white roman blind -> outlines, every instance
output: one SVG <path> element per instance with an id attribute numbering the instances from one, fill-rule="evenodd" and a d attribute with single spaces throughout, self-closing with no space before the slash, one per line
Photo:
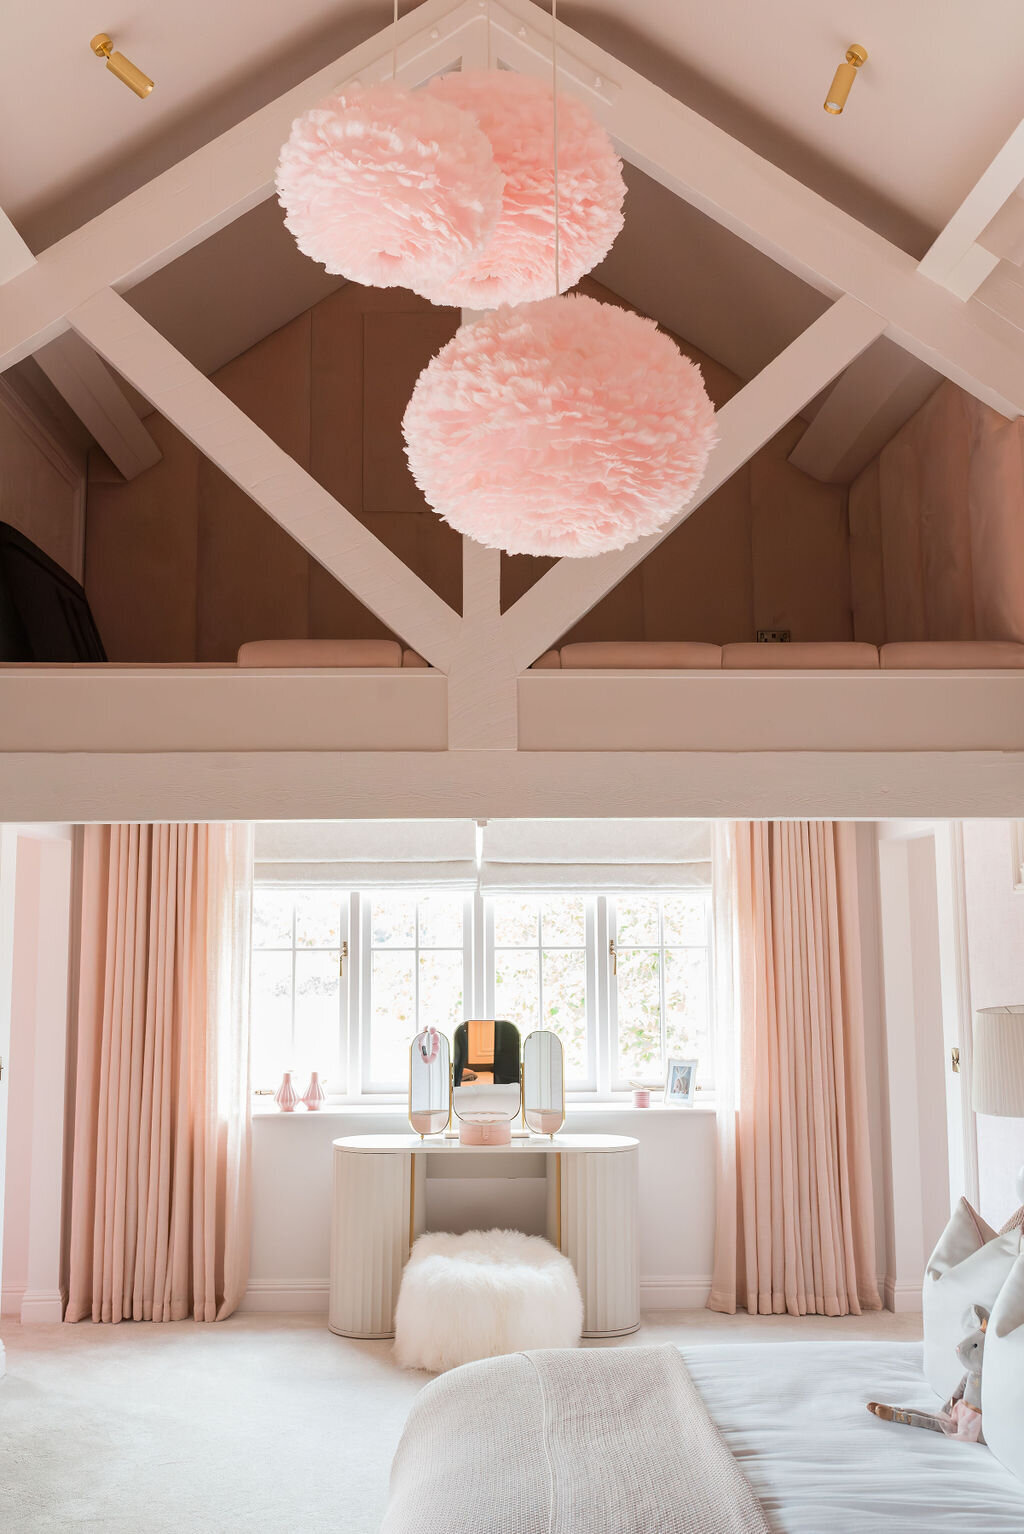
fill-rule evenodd
<path id="1" fill-rule="evenodd" d="M 487 890 L 578 888 L 601 890 L 710 888 L 711 882 L 711 824 L 692 820 L 641 819 L 510 820 L 487 820 L 482 829 L 481 886 Z"/>
<path id="2" fill-rule="evenodd" d="M 406 885 L 432 888 L 441 885 L 474 889 L 477 881 L 475 821 L 467 819 L 453 820 L 365 820 L 262 823 L 255 827 L 255 881 L 259 884 L 322 884 L 356 889 Z"/>

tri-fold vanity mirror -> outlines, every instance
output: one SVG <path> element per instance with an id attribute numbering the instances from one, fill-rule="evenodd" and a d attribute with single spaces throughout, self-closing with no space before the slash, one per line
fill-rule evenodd
<path id="1" fill-rule="evenodd" d="M 519 1029 L 510 1020 L 470 1019 L 456 1027 L 452 1050 L 446 1037 L 430 1027 L 417 1035 L 410 1046 L 409 1117 L 412 1128 L 422 1136 L 441 1133 L 457 1120 L 460 1142 L 472 1145 L 510 1144 L 513 1123 L 521 1114 L 526 1129 L 538 1134 L 554 1135 L 564 1122 L 564 1059 L 561 1041 L 555 1033 L 545 1029 L 532 1031 L 521 1046 Z"/>

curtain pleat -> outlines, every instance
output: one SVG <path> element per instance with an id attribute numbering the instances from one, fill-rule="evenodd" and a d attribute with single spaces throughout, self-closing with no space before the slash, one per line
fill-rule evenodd
<path id="1" fill-rule="evenodd" d="M 729 878 L 728 918 L 734 935 L 730 1017 L 718 1025 L 726 1043 L 719 1059 L 720 1080 L 727 1081 L 719 1111 L 718 1200 L 715 1268 L 710 1308 L 733 1313 L 739 1305 L 756 1314 L 842 1314 L 880 1308 L 875 1272 L 874 1217 L 869 1145 L 855 842 L 853 826 L 817 821 L 738 823 L 730 829 L 728 869 L 716 869 L 716 878 Z"/>
<path id="2" fill-rule="evenodd" d="M 72 1182 L 68 1321 L 224 1319 L 244 1294 L 248 1268 L 250 1131 L 248 1049 L 248 963 L 252 857 L 251 827 L 179 824 L 94 826 L 86 828 Z"/>

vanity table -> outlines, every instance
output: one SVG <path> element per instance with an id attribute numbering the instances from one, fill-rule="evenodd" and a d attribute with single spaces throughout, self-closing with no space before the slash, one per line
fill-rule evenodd
<path id="1" fill-rule="evenodd" d="M 446 1175 L 494 1177 L 543 1176 L 545 1186 L 547 1238 L 572 1261 L 584 1300 L 584 1338 L 621 1336 L 639 1328 L 638 1203 L 638 1140 L 626 1136 L 567 1134 L 514 1140 L 510 1145 L 466 1145 L 454 1140 L 426 1139 L 410 1134 L 349 1136 L 334 1141 L 329 1327 L 342 1336 L 383 1339 L 394 1335 L 394 1313 L 403 1269 L 414 1241 L 425 1229 L 427 1181 L 433 1168 Z M 494 1208 L 492 1226 L 503 1226 L 501 1204 Z M 450 1158 L 458 1158 L 454 1174 Z"/>

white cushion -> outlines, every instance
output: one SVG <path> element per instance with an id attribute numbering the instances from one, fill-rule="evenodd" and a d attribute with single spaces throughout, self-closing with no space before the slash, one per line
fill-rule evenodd
<path id="1" fill-rule="evenodd" d="M 994 1454 L 1007 1469 L 1024 1482 L 1024 1254 L 1017 1259 L 998 1296 L 987 1327 L 982 1378 L 982 1414 L 985 1439 Z"/>
<path id="2" fill-rule="evenodd" d="M 455 1234 L 431 1231 L 415 1242 L 403 1275 L 395 1317 L 395 1357 L 400 1366 L 437 1372 L 479 1359 L 530 1349 L 576 1346 L 582 1329 L 583 1305 L 572 1264 L 543 1238 L 505 1229 Z"/>
<path id="3" fill-rule="evenodd" d="M 991 1311 L 1020 1250 L 1021 1233 L 1018 1229 L 998 1236 L 962 1197 L 927 1264 L 922 1299 L 924 1330 L 924 1370 L 932 1389 L 945 1401 L 959 1385 L 964 1371 L 955 1351 L 972 1326 L 970 1308 L 978 1303 Z"/>

